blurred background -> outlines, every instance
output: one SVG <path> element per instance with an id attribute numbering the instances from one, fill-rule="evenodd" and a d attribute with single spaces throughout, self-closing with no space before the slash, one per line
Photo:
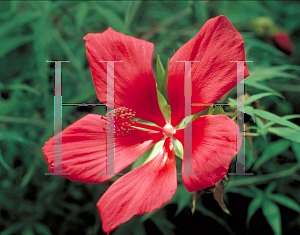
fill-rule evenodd
<path id="1" fill-rule="evenodd" d="M 49 170 L 41 149 L 54 132 L 53 117 L 54 68 L 52 63 L 46 63 L 45 60 L 67 60 L 72 62 L 62 64 L 63 103 L 98 103 L 86 55 L 84 36 L 89 33 L 100 33 L 111 27 L 116 31 L 154 43 L 155 47 L 153 66 L 159 54 L 164 67 L 175 52 L 190 39 L 195 36 L 208 19 L 224 14 L 242 35 L 244 39 L 247 60 L 254 60 L 248 66 L 251 75 L 245 80 L 245 89 L 250 98 L 245 119 L 248 134 L 245 148 L 246 156 L 246 172 L 253 172 L 255 176 L 230 176 L 230 180 L 225 189 L 224 200 L 232 216 L 224 213 L 210 193 L 197 198 L 195 214 L 191 213 L 193 193 L 187 192 L 178 176 L 178 188 L 175 195 L 166 205 L 152 213 L 136 216 L 113 231 L 111 235 L 146 235 L 201 234 L 205 232 L 224 234 L 296 234 L 300 232 L 300 189 L 299 185 L 300 139 L 299 125 L 300 109 L 300 23 L 299 19 L 300 3 L 294 1 L 127 1 L 1 1 L 0 6 L 0 188 L 0 234 L 83 235 L 104 234 L 96 204 L 99 199 L 116 178 L 101 184 L 88 184 L 70 181 L 62 177 L 45 175 Z M 100 106 L 90 107 L 69 106 L 62 109 L 63 129 L 88 113 L 105 115 L 106 109 Z M 227 98 L 237 98 L 234 89 Z M 229 108 L 224 108 L 227 113 L 234 112 Z M 262 114 L 254 110 L 267 111 Z"/>

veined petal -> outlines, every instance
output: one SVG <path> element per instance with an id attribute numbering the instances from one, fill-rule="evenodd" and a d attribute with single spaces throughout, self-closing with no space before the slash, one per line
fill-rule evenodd
<path id="1" fill-rule="evenodd" d="M 201 175 L 183 175 L 183 182 L 189 192 L 200 190 L 212 186 L 217 182 L 222 179 L 227 172 L 232 159 L 238 152 L 241 146 L 241 142 L 237 143 L 237 136 L 239 130 L 237 125 L 231 119 L 224 115 L 206 115 L 195 119 L 192 123 L 192 173 L 201 173 Z M 179 129 L 174 136 L 184 145 L 184 129 Z M 182 170 L 184 171 L 184 155 Z"/>
<path id="2" fill-rule="evenodd" d="M 129 220 L 134 215 L 148 213 L 157 209 L 170 200 L 176 191 L 177 185 L 176 168 L 175 164 L 174 149 L 172 140 L 170 137 L 165 139 L 164 146 L 157 156 L 148 162 L 123 176 L 113 183 L 100 199 L 97 205 L 102 221 L 103 231 L 107 232 L 111 231 L 121 224 Z"/>
<path id="3" fill-rule="evenodd" d="M 178 50 L 175 55 L 171 58 L 169 65 L 168 94 L 171 107 L 171 125 L 176 126 L 184 117 L 184 111 L 185 101 L 184 90 L 185 68 L 184 63 L 176 61 L 201 61 L 192 63 L 191 71 L 192 83 L 192 95 L 191 100 L 192 104 L 203 104 L 214 103 L 223 95 L 231 89 L 237 84 L 237 63 L 228 61 L 245 61 L 245 56 L 244 45 L 242 37 L 225 16 L 219 16 L 209 20 L 202 28 L 196 36 Z M 192 114 L 196 113 L 208 107 L 206 106 L 192 106 Z M 245 77 L 249 76 L 246 64 L 244 67 L 245 73 Z"/>
<path id="4" fill-rule="evenodd" d="M 121 34 L 116 32 L 109 27 L 104 33 L 88 34 L 83 38 L 86 40 L 87 54 L 98 98 L 102 103 L 107 104 L 107 63 L 98 61 L 124 61 L 114 63 L 114 91 L 109 91 L 114 97 L 114 102 L 115 106 L 110 108 L 115 108 L 126 107 L 132 109 L 136 112 L 136 117 L 145 120 L 150 121 L 164 127 L 166 123 L 160 109 L 158 103 L 155 80 L 152 67 L 152 63 L 154 47 L 152 43 Z"/>
<path id="5" fill-rule="evenodd" d="M 63 176 L 71 180 L 80 181 L 88 183 L 101 183 L 113 177 L 113 175 L 100 175 L 97 173 L 106 173 L 107 147 L 107 133 L 102 129 L 106 127 L 106 120 L 103 120 L 100 115 L 88 114 L 62 131 L 62 173 L 70 173 L 72 174 Z M 119 135 L 115 135 L 115 173 L 119 172 L 131 164 L 154 144 L 163 138 L 163 134 L 159 132 L 149 131 L 144 131 L 136 129 L 124 136 Z M 49 169 L 53 174 L 54 170 L 54 136 L 48 141 L 46 143 L 42 150 L 48 163 L 50 164 Z"/>

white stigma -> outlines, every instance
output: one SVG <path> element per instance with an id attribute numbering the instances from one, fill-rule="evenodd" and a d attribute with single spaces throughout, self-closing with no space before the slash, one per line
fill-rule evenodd
<path id="1" fill-rule="evenodd" d="M 163 128 L 163 132 L 166 137 L 172 137 L 173 135 L 174 133 L 175 135 L 176 130 L 171 124 L 167 123 Z"/>

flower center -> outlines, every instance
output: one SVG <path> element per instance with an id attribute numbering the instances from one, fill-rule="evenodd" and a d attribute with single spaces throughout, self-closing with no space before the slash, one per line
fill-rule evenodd
<path id="1" fill-rule="evenodd" d="M 162 130 L 164 135 L 167 137 L 169 137 L 173 136 L 173 135 L 176 131 L 176 130 L 171 124 L 167 123 L 163 128 Z"/>
<path id="2" fill-rule="evenodd" d="M 115 133 L 116 135 L 120 135 L 125 136 L 126 134 L 130 134 L 133 129 L 134 131 L 134 128 L 132 128 L 132 124 L 136 123 L 136 121 L 131 121 L 131 120 L 135 115 L 136 112 L 131 109 L 129 109 L 125 107 L 120 107 L 106 114 L 106 117 L 102 117 L 103 120 L 104 118 L 107 122 L 107 127 L 102 128 L 105 131 L 110 131 L 111 133 Z"/>

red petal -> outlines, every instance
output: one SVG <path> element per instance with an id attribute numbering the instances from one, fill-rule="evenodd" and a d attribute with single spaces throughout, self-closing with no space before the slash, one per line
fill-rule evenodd
<path id="1" fill-rule="evenodd" d="M 192 103 L 203 104 L 216 102 L 219 98 L 231 89 L 237 84 L 237 63 L 228 61 L 245 61 L 244 43 L 242 37 L 225 16 L 220 16 L 210 20 L 205 24 L 197 35 L 177 51 L 175 55 L 171 58 L 169 66 L 168 95 L 171 107 L 171 125 L 176 126 L 184 117 L 184 107 L 185 103 L 184 96 L 184 87 L 185 67 L 184 63 L 175 61 L 202 61 L 192 63 L 191 73 L 192 79 Z M 206 106 L 192 106 L 192 114 L 196 113 L 208 107 Z M 246 64 L 245 66 L 245 77 L 249 76 Z"/>
<path id="2" fill-rule="evenodd" d="M 114 66 L 114 74 L 115 94 L 114 99 L 115 107 L 108 107 L 113 108 L 126 107 L 132 109 L 136 112 L 136 117 L 145 120 L 153 122 L 161 126 L 165 126 L 165 121 L 158 105 L 157 94 L 155 80 L 152 67 L 154 44 L 116 32 L 109 27 L 104 33 L 88 34 L 83 38 L 86 40 L 87 53 L 93 78 L 97 93 L 98 99 L 103 103 L 107 104 L 107 63 L 98 61 L 124 61 L 122 62 L 116 62 Z"/>
<path id="3" fill-rule="evenodd" d="M 90 183 L 101 183 L 113 177 L 113 175 L 100 175 L 97 173 L 106 173 L 106 163 L 107 157 L 106 150 L 107 134 L 103 129 L 106 125 L 106 121 L 102 119 L 100 115 L 89 114 L 87 115 L 65 129 L 62 133 L 62 173 L 72 173 L 63 177 L 70 178 L 68 179 Z M 163 138 L 163 134 L 156 132 L 144 131 L 136 129 L 126 136 L 115 135 L 115 173 L 119 172 L 131 164 L 156 142 Z M 45 145 L 42 150 L 48 163 L 50 164 L 49 169 L 53 174 L 54 170 L 54 137 L 52 137 Z"/>
<path id="4" fill-rule="evenodd" d="M 201 173 L 201 175 L 183 175 L 183 181 L 186 187 L 189 192 L 200 190 L 204 188 L 212 186 L 217 182 L 222 179 L 227 172 L 232 158 L 234 157 L 241 146 L 241 143 L 237 143 L 237 126 L 231 119 L 223 115 L 206 115 L 195 119 L 192 123 L 193 134 L 192 135 L 192 165 L 193 173 Z M 174 136 L 184 145 L 184 129 L 179 129 Z M 184 168 L 184 158 L 183 162 L 182 171 Z"/>
<path id="5" fill-rule="evenodd" d="M 294 52 L 295 48 L 293 44 L 290 39 L 289 35 L 285 32 L 284 31 L 280 31 L 273 35 L 272 34 L 272 38 L 277 48 L 279 49 L 288 55 L 290 55 Z"/>
<path id="6" fill-rule="evenodd" d="M 173 143 L 171 138 L 166 138 L 163 148 L 155 158 L 123 176 L 113 183 L 101 198 L 97 204 L 98 209 L 102 220 L 103 231 L 110 232 L 118 226 L 127 221 L 134 215 L 148 213 L 157 209 L 170 200 L 177 188 L 177 182 L 175 161 Z"/>

